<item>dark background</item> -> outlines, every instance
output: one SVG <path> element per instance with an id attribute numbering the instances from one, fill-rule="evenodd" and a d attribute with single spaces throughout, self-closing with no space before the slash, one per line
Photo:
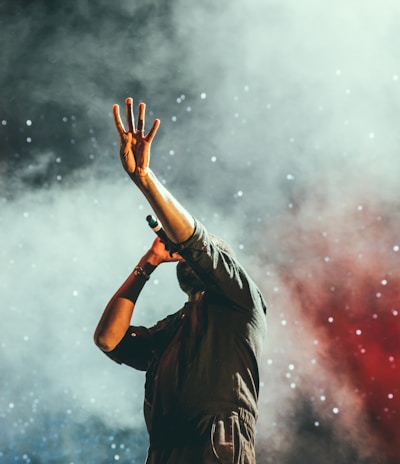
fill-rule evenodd
<path id="1" fill-rule="evenodd" d="M 156 116 L 162 122 L 153 146 L 152 167 L 165 184 L 210 230 L 228 239 L 263 291 L 269 306 L 269 332 L 261 368 L 260 412 L 257 445 L 258 463 L 301 464 L 306 463 L 395 464 L 400 425 L 399 358 L 400 309 L 399 118 L 400 89 L 399 4 L 393 0 L 320 2 L 316 0 L 247 0 L 183 2 L 82 0 L 77 2 L 25 1 L 0 1 L 0 192 L 1 294 L 0 461 L 6 463 L 144 463 L 148 443 L 142 416 L 143 374 L 110 362 L 93 345 L 92 334 L 105 304 L 154 238 L 145 221 L 149 207 L 122 170 L 118 157 L 118 142 L 111 115 L 112 103 L 123 105 L 127 95 L 147 103 L 147 129 Z M 185 298 L 175 285 L 174 269 L 165 264 L 152 278 L 135 312 L 136 323 L 150 324 L 181 307 Z"/>

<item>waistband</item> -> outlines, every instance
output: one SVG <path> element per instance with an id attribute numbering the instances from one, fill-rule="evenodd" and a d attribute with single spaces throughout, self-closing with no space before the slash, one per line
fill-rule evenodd
<path id="1" fill-rule="evenodd" d="M 229 409 L 222 409 L 217 412 L 214 408 L 213 412 L 205 411 L 195 419 L 182 422 L 173 414 L 160 418 L 152 424 L 150 436 L 150 444 L 155 447 L 165 444 L 171 445 L 194 444 L 204 442 L 208 435 L 213 422 L 216 418 L 224 420 L 235 415 L 255 432 L 256 423 L 256 419 L 252 413 L 241 407 L 236 407 Z"/>

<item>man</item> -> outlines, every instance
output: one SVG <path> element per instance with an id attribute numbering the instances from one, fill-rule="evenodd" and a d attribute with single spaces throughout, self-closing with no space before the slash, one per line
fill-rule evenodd
<path id="1" fill-rule="evenodd" d="M 259 387 L 258 365 L 266 329 L 266 306 L 259 290 L 223 241 L 209 234 L 166 189 L 149 167 L 151 144 L 161 122 L 156 119 L 148 134 L 144 136 L 145 104 L 139 104 L 137 127 L 134 122 L 132 98 L 127 98 L 126 103 L 127 131 L 121 121 L 118 104 L 113 106 L 113 113 L 120 140 L 120 156 L 124 169 L 148 201 L 162 225 L 168 239 L 166 244 L 158 237 L 107 305 L 95 331 L 95 344 L 113 360 L 146 372 L 144 414 L 149 436 L 148 464 L 255 463 L 254 441 Z M 149 328 L 130 325 L 137 298 L 152 272 L 163 262 L 177 262 L 177 275 L 180 287 L 188 296 L 188 301 L 182 309 Z"/>

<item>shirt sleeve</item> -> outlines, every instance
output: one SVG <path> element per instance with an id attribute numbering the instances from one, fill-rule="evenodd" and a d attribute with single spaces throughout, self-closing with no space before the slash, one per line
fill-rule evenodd
<path id="1" fill-rule="evenodd" d="M 217 240 L 211 235 L 199 221 L 195 220 L 195 228 L 191 237 L 185 242 L 178 245 L 179 252 L 184 259 L 189 262 L 192 267 L 203 280 L 206 284 L 207 288 L 230 300 L 233 305 L 243 309 L 252 310 L 256 307 L 260 308 L 265 314 L 266 306 L 260 291 L 254 282 L 233 254 L 219 245 Z"/>
<path id="2" fill-rule="evenodd" d="M 179 311 L 159 321 L 153 326 L 149 328 L 141 326 L 130 326 L 122 339 L 116 347 L 111 352 L 103 352 L 111 359 L 120 364 L 125 364 L 138 370 L 147 371 L 150 363 L 154 357 L 159 357 L 174 335 L 180 322 Z"/>
<path id="3" fill-rule="evenodd" d="M 104 352 L 111 359 L 120 364 L 126 364 L 138 370 L 146 371 L 152 354 L 152 338 L 150 330 L 141 326 L 130 326 L 121 341 L 112 351 Z"/>

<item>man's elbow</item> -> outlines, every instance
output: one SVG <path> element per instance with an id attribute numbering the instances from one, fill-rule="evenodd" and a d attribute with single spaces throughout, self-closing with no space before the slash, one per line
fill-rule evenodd
<path id="1" fill-rule="evenodd" d="M 105 352 L 109 352 L 113 350 L 117 345 L 119 343 L 115 343 L 110 337 L 105 334 L 100 333 L 96 331 L 94 335 L 94 342 L 97 347 L 101 350 Z"/>

